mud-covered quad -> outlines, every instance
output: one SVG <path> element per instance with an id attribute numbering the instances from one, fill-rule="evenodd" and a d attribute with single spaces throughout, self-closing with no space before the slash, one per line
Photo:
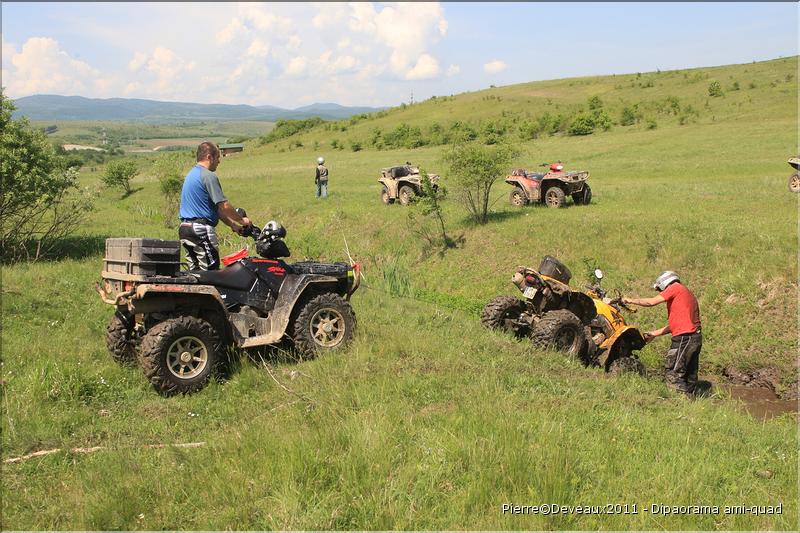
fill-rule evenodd
<path id="1" fill-rule="evenodd" d="M 795 172 L 789 176 L 788 185 L 790 192 L 800 193 L 800 156 L 796 157 L 793 157 L 788 160 L 788 164 L 795 169 Z"/>
<path id="2" fill-rule="evenodd" d="M 352 339 L 357 321 L 349 300 L 359 285 L 360 267 L 358 263 L 284 262 L 281 258 L 291 255 L 283 239 L 286 229 L 271 221 L 264 229 L 250 228 L 259 257 L 247 257 L 247 248 L 223 259 L 227 267 L 217 271 L 179 271 L 180 242 L 155 239 L 107 239 L 102 284 L 96 287 L 103 301 L 114 306 L 115 311 L 107 328 L 107 346 L 114 359 L 123 364 L 140 364 L 152 385 L 163 395 L 193 392 L 203 387 L 211 376 L 222 369 L 228 347 L 249 348 L 277 344 L 287 340 L 302 357 L 313 357 L 316 353 L 341 349 Z"/>
<path id="3" fill-rule="evenodd" d="M 377 180 L 382 184 L 381 195 L 381 202 L 387 205 L 392 204 L 398 199 L 401 205 L 409 205 L 413 200 L 417 196 L 423 195 L 422 178 L 419 171 L 419 168 L 407 162 L 405 165 L 394 166 L 381 169 L 381 177 Z M 438 186 L 439 176 L 434 174 L 428 174 L 432 186 Z"/>
<path id="4" fill-rule="evenodd" d="M 538 270 L 520 266 L 511 279 L 523 294 L 523 298 L 507 295 L 497 296 L 488 302 L 481 313 L 481 323 L 488 328 L 509 331 L 520 337 L 527 337 L 538 347 L 562 351 L 579 359 L 587 365 L 603 367 L 607 371 L 633 371 L 644 374 L 644 368 L 634 352 L 644 347 L 645 341 L 638 328 L 626 324 L 620 312 L 621 301 L 607 298 L 605 292 L 598 284 L 603 272 L 596 271 L 598 283 L 590 287 L 588 293 L 572 290 L 568 284 L 571 278 L 569 269 L 553 257 L 545 256 Z"/>
<path id="5" fill-rule="evenodd" d="M 550 165 L 548 172 L 529 172 L 522 168 L 513 170 L 511 174 L 505 178 L 505 182 L 514 187 L 510 193 L 509 199 L 512 206 L 521 207 L 531 203 L 544 203 L 548 206 L 556 208 L 563 207 L 566 203 L 566 198 L 571 197 L 576 205 L 587 205 L 591 202 L 592 196 L 591 189 L 587 181 L 589 176 L 589 171 L 564 171 L 562 163 L 558 162 Z"/>

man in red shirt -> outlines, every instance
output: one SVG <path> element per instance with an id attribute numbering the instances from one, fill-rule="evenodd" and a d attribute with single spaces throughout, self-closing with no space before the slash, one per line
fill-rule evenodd
<path id="1" fill-rule="evenodd" d="M 666 356 L 665 367 L 666 371 L 665 378 L 668 385 L 687 394 L 693 394 L 696 386 L 699 366 L 699 357 L 702 346 L 701 323 L 698 302 L 692 292 L 681 283 L 677 274 L 671 271 L 665 271 L 658 276 L 652 288 L 659 291 L 659 295 L 651 298 L 622 298 L 622 303 L 650 307 L 666 302 L 667 306 L 668 324 L 662 328 L 645 333 L 644 338 L 648 343 L 656 337 L 671 333 L 672 342 Z"/>

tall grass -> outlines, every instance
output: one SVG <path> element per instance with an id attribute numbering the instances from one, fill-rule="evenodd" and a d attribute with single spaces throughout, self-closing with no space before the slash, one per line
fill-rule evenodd
<path id="1" fill-rule="evenodd" d="M 223 161 L 218 170 L 226 195 L 260 224 L 274 218 L 286 225 L 293 259 L 345 260 L 345 247 L 366 266 L 367 286 L 352 297 L 360 328 L 349 350 L 309 361 L 287 362 L 267 350 L 270 373 L 245 353 L 229 378 L 190 396 L 164 399 L 154 393 L 139 370 L 116 366 L 104 349 L 104 327 L 112 312 L 92 290 L 102 265 L 102 239 L 113 236 L 176 238 L 146 206 L 160 205 L 157 181 L 123 199 L 99 186 L 101 170 L 82 174 L 83 185 L 96 191 L 98 208 L 84 230 L 85 245 L 58 262 L 13 265 L 2 272 L 2 457 L 8 458 L 43 449 L 104 446 L 92 455 L 64 452 L 3 466 L 2 515 L 5 529 L 552 529 L 797 530 L 797 419 L 790 414 L 766 421 L 751 418 L 723 395 L 691 401 L 673 394 L 657 379 L 617 378 L 480 327 L 477 317 L 481 304 L 497 294 L 515 294 L 509 279 L 516 265 L 536 265 L 545 253 L 559 257 L 577 274 L 587 260 L 606 271 L 605 287 L 647 296 L 652 277 L 665 268 L 677 269 L 699 297 L 705 337 L 700 373 L 718 384 L 725 366 L 779 368 L 786 390 L 796 381 L 798 197 L 786 191 L 787 158 L 797 148 L 795 96 L 781 93 L 797 81 L 746 89 L 751 79 L 783 79 L 783 61 L 720 68 L 714 79 L 733 75 L 743 87 L 711 102 L 713 113 L 685 125 L 660 120 L 655 131 L 636 126 L 580 137 L 541 137 L 525 144 L 515 167 L 553 158 L 589 170 L 595 200 L 587 207 L 511 209 L 501 183 L 488 225 L 475 227 L 455 202 L 444 202 L 445 218 L 465 242 L 441 255 L 421 255 L 404 207 L 379 203 L 379 168 L 409 160 L 437 173 L 439 148 L 325 153 L 330 173 L 330 198 L 314 199 L 313 176 L 317 151 L 266 146 Z M 653 88 L 631 88 L 627 77 L 565 80 L 490 90 L 503 100 L 482 100 L 473 93 L 430 105 L 480 116 L 496 104 L 565 98 L 581 102 L 598 93 L 607 103 L 634 90 L 678 95 L 674 87 L 706 89 L 709 81 L 690 72 L 653 75 Z M 650 504 L 783 505 L 782 515 L 655 515 L 641 510 Z M 577 505 L 638 504 L 638 515 L 503 514 L 503 503 Z M 627 317 L 645 329 L 665 323 L 663 307 Z M 651 371 L 661 365 L 665 343 L 653 343 L 640 353 Z M 763 113 L 738 105 L 733 96 L 761 90 Z M 220 227 L 224 254 L 248 243 Z M 149 449 L 143 445 L 205 442 L 204 447 Z M 393 113 L 418 113 L 416 104 L 375 120 L 393 120 Z"/>

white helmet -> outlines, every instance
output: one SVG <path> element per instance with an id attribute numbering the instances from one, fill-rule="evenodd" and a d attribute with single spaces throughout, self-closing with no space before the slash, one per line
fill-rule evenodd
<path id="1" fill-rule="evenodd" d="M 664 291 L 671 283 L 676 281 L 680 281 L 678 276 L 676 272 L 672 271 L 664 271 L 657 277 L 653 285 L 653 289 L 660 291 Z"/>
<path id="2" fill-rule="evenodd" d="M 322 164 L 325 162 L 324 157 L 321 157 L 321 156 L 317 158 L 317 163 L 321 165 Z"/>

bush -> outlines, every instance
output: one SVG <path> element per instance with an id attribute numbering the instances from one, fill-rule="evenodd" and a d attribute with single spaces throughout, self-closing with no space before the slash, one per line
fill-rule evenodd
<path id="1" fill-rule="evenodd" d="M 130 160 L 118 160 L 109 162 L 103 175 L 102 180 L 108 187 L 121 187 L 127 196 L 131 193 L 130 180 L 137 174 L 138 170 L 135 162 Z"/>
<path id="2" fill-rule="evenodd" d="M 25 258 L 35 260 L 48 255 L 68 236 L 79 227 L 88 212 L 92 210 L 91 200 L 86 194 L 78 195 L 77 168 L 65 166 L 41 131 L 31 128 L 26 118 L 12 120 L 12 114 L 16 107 L 0 90 L 0 167 L 2 171 L 2 189 L 0 193 L 0 255 L 4 261 L 13 261 Z"/>
<path id="3" fill-rule="evenodd" d="M 317 117 L 301 120 L 278 120 L 274 129 L 264 136 L 260 138 L 261 144 L 269 143 L 281 139 L 289 137 L 302 132 L 308 131 L 323 123 L 322 119 Z"/>
<path id="4" fill-rule="evenodd" d="M 625 106 L 622 110 L 620 120 L 620 125 L 624 126 L 628 126 L 633 125 L 636 121 L 636 116 L 634 110 L 630 107 Z"/>
<path id="5" fill-rule="evenodd" d="M 172 228 L 176 226 L 178 218 L 178 212 L 183 181 L 183 177 L 187 169 L 192 163 L 192 158 L 180 153 L 171 153 L 158 158 L 153 165 L 153 172 L 159 183 L 159 189 L 163 198 L 162 216 L 164 226 Z"/>
<path id="6" fill-rule="evenodd" d="M 723 96 L 723 92 L 721 86 L 719 82 L 715 80 L 712 80 L 708 87 L 708 95 L 712 97 L 718 97 Z"/>
<path id="7" fill-rule="evenodd" d="M 350 143 L 351 149 L 353 152 L 357 152 L 362 150 L 362 146 L 360 142 L 356 141 L 351 141 Z"/>
<path id="8" fill-rule="evenodd" d="M 648 118 L 646 121 L 646 126 L 645 126 L 647 130 L 652 130 L 657 128 L 657 123 L 655 119 L 653 118 Z"/>
<path id="9" fill-rule="evenodd" d="M 506 144 L 498 144 L 489 146 L 474 142 L 455 145 L 443 155 L 443 163 L 448 166 L 453 181 L 455 193 L 459 198 L 471 217 L 476 223 L 485 224 L 488 220 L 489 199 L 492 186 L 499 176 L 503 175 L 507 170 L 513 158 L 517 156 L 518 150 L 513 146 Z"/>
<path id="10" fill-rule="evenodd" d="M 603 103 L 599 96 L 596 95 L 591 97 L 588 101 L 588 105 L 590 110 L 592 110 L 592 111 L 601 109 L 603 107 Z"/>
<path id="11" fill-rule="evenodd" d="M 588 135 L 594 133 L 595 123 L 593 117 L 586 113 L 579 113 L 573 120 L 568 131 L 569 135 L 577 136 L 582 135 Z"/>

